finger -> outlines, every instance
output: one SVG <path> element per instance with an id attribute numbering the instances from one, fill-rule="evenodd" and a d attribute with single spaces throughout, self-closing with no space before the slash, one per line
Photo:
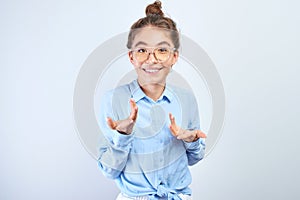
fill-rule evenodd
<path id="1" fill-rule="evenodd" d="M 193 131 L 182 131 L 182 133 L 180 133 L 177 137 L 177 139 L 185 140 L 186 139 L 192 139 L 196 137 L 196 133 Z"/>
<path id="2" fill-rule="evenodd" d="M 174 126 L 170 125 L 169 127 L 171 131 L 172 135 L 174 135 L 176 137 L 178 133 L 176 132 L 178 131 L 176 131 Z"/>
<path id="3" fill-rule="evenodd" d="M 170 113 L 169 114 L 169 118 L 172 126 L 176 127 L 175 117 Z"/>
<path id="4" fill-rule="evenodd" d="M 134 122 L 136 120 L 137 116 L 138 108 L 134 100 L 134 99 L 131 98 L 130 100 L 130 104 L 131 112 L 129 118 L 133 120 Z"/>
<path id="5" fill-rule="evenodd" d="M 196 133 L 198 138 L 207 138 L 206 134 L 203 132 L 199 130 L 198 129 Z"/>
<path id="6" fill-rule="evenodd" d="M 114 130 L 116 129 L 117 125 L 118 124 L 109 117 L 107 117 L 107 123 L 110 128 Z"/>

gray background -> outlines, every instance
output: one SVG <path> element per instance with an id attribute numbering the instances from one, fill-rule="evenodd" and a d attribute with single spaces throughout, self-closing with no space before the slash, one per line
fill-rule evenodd
<path id="1" fill-rule="evenodd" d="M 144 16 L 144 8 L 150 1 L 131 0 L 125 1 L 76 1 L 66 0 L 38 1 L 2 0 L 0 4 L 0 57 L 0 92 L 0 199 L 46 199 L 72 200 L 93 199 L 114 199 L 118 192 L 114 182 L 103 177 L 95 162 L 82 146 L 74 128 L 72 102 L 75 81 L 81 66 L 89 54 L 100 44 L 115 35 L 128 30 L 129 26 L 138 18 Z M 223 199 L 245 200 L 250 199 L 299 199 L 300 172 L 299 142 L 300 138 L 299 118 L 300 108 L 298 104 L 300 97 L 298 73 L 300 73 L 299 66 L 300 25 L 299 3 L 295 0 L 232 0 L 188 1 L 163 1 L 165 12 L 177 22 L 182 33 L 191 38 L 205 49 L 216 65 L 224 84 L 227 99 L 226 120 L 222 136 L 212 153 L 196 166 L 192 167 L 194 199 L 218 200 Z"/>

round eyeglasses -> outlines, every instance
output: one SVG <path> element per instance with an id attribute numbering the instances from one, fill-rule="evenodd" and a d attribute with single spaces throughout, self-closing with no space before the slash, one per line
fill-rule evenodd
<path id="1" fill-rule="evenodd" d="M 130 51 L 134 54 L 133 55 L 134 59 L 138 61 L 139 62 L 143 62 L 149 59 L 150 54 L 153 54 L 157 62 L 161 63 L 167 61 L 170 57 L 170 56 L 176 49 L 177 48 L 159 47 L 151 50 L 147 48 L 137 48 Z"/>

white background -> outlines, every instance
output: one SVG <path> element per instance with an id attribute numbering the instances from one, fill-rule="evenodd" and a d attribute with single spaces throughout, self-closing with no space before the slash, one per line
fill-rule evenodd
<path id="1" fill-rule="evenodd" d="M 153 1 L 129 0 L 125 1 L 67 0 L 38 1 L 2 0 L 0 4 L 0 92 L 0 200 L 44 199 L 71 200 L 107 200 L 114 199 L 118 191 L 113 181 L 105 179 L 95 162 L 81 144 L 74 127 L 72 105 L 74 85 L 81 66 L 90 53 L 99 45 L 113 36 L 128 30 L 132 23 L 143 16 L 146 5 Z M 212 153 L 192 169 L 194 178 L 192 185 L 195 200 L 209 200 L 230 199 L 234 200 L 271 199 L 299 199 L 300 172 L 299 142 L 300 138 L 299 118 L 300 108 L 299 74 L 300 16 L 299 11 L 300 3 L 296 0 L 232 0 L 226 1 L 216 0 L 206 1 L 163 1 L 163 7 L 166 13 L 176 21 L 182 33 L 186 35 L 203 47 L 214 62 L 223 81 L 226 95 L 226 120 L 222 136 Z"/>

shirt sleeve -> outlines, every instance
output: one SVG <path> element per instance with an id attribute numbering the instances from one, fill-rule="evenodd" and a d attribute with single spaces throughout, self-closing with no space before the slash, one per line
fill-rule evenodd
<path id="1" fill-rule="evenodd" d="M 185 147 L 186 149 L 188 160 L 188 165 L 190 166 L 195 164 L 204 158 L 205 152 L 205 143 L 204 139 L 200 138 L 197 141 L 193 142 L 184 142 Z"/>
<path id="2" fill-rule="evenodd" d="M 201 138 L 194 142 L 184 142 L 184 145 L 186 149 L 188 161 L 188 163 L 190 166 L 195 164 L 204 158 L 205 152 L 205 147 L 206 147 L 205 143 L 205 139 Z M 200 130 L 200 120 L 197 102 L 193 94 L 189 99 L 189 104 L 187 104 L 192 106 L 189 106 L 189 114 L 190 118 L 188 126 L 189 131 L 190 130 Z"/>
<path id="3" fill-rule="evenodd" d="M 101 170 L 106 177 L 113 179 L 117 178 L 121 173 L 126 165 L 128 159 L 128 155 L 131 149 L 132 145 L 133 138 L 133 134 L 128 135 L 122 134 L 116 131 L 109 128 L 106 121 L 107 117 L 111 117 L 114 120 L 118 120 L 116 116 L 113 111 L 112 98 L 112 94 L 107 92 L 102 99 L 100 107 L 101 111 L 100 112 L 100 125 L 101 135 L 99 145 L 99 151 L 98 164 Z M 117 104 L 113 106 L 118 106 Z"/>

